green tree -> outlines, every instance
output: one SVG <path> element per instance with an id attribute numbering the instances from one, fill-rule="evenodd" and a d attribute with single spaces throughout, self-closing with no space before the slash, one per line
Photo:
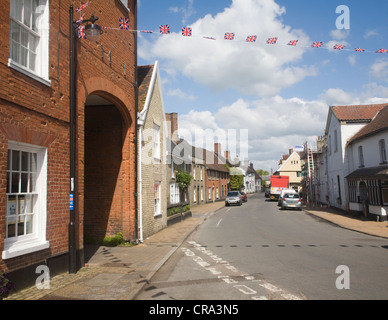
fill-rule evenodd
<path id="1" fill-rule="evenodd" d="M 241 189 L 243 186 L 243 176 L 241 175 L 230 175 L 230 189 L 233 190 L 241 190 Z"/>

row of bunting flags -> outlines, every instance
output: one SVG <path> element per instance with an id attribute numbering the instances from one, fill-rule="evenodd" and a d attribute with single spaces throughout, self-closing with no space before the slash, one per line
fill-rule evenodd
<path id="1" fill-rule="evenodd" d="M 160 25 L 158 31 L 142 30 L 130 30 L 129 19 L 124 17 L 120 17 L 118 21 L 118 28 L 106 27 L 102 27 L 103 29 L 118 30 L 122 30 L 136 32 L 146 33 L 150 34 L 155 33 L 159 33 L 163 35 L 168 35 L 171 33 L 170 29 L 170 25 Z M 85 14 L 82 14 L 78 20 L 76 21 L 79 25 L 78 32 L 78 37 L 83 39 L 87 38 L 84 31 L 84 26 L 81 25 L 84 19 Z M 388 49 L 384 49 L 382 48 L 376 51 L 371 51 L 358 47 L 353 50 L 356 52 L 369 52 L 384 53 L 388 53 Z M 181 31 L 182 36 L 187 37 L 192 37 L 193 35 L 192 28 L 188 27 L 183 27 Z M 259 37 L 257 35 L 248 35 L 245 41 L 251 43 L 255 43 Z M 224 36 L 224 40 L 228 40 L 230 41 L 235 40 L 235 33 L 227 32 Z M 278 37 L 271 37 L 266 40 L 266 44 L 273 45 L 277 44 L 278 40 Z M 314 48 L 320 48 L 324 46 L 324 42 L 320 41 L 316 41 L 318 42 L 313 42 L 311 46 Z M 90 0 L 75 10 L 76 12 L 80 12 L 88 6 L 91 1 Z M 335 50 L 349 50 L 345 49 L 345 45 L 335 44 L 332 48 Z M 299 40 L 291 40 L 286 44 L 289 46 L 297 46 Z M 218 40 L 214 37 L 208 36 L 203 36 L 202 38 L 210 40 Z"/>

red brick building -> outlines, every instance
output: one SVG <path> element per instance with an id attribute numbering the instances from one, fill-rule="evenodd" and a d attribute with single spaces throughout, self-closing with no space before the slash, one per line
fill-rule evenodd
<path id="1" fill-rule="evenodd" d="M 225 200 L 227 195 L 229 184 L 229 170 L 225 166 L 226 161 L 221 155 L 221 143 L 215 143 L 214 148 L 214 152 L 206 150 L 204 150 L 204 157 L 206 165 L 206 189 L 205 196 L 206 202 L 214 202 L 218 201 Z"/>
<path id="2" fill-rule="evenodd" d="M 69 227 L 70 162 L 69 158 L 70 140 L 70 88 L 69 64 L 70 4 L 80 5 L 84 2 L 66 0 L 58 1 L 45 0 L 17 2 L 7 0 L 0 3 L 0 223 L 0 270 L 9 273 L 18 286 L 22 273 L 28 281 L 35 283 L 35 269 L 37 265 L 47 264 L 53 273 L 57 265 L 67 270 L 69 246 Z M 92 0 L 79 12 L 74 9 L 74 19 L 78 20 L 84 13 L 87 20 L 93 14 L 100 19 L 95 23 L 105 28 L 98 41 L 76 39 L 76 175 L 75 179 L 76 245 L 78 266 L 82 266 L 84 261 L 84 238 L 100 240 L 105 236 L 123 232 L 125 239 L 132 240 L 136 239 L 136 115 L 136 33 L 131 31 L 136 29 L 137 0 Z M 129 30 L 119 30 L 119 17 L 128 18 Z"/>

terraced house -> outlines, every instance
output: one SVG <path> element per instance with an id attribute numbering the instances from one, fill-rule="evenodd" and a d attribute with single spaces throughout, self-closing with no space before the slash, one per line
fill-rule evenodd
<path id="1" fill-rule="evenodd" d="M 0 271 L 6 271 L 19 288 L 23 279 L 35 284 L 37 265 L 48 265 L 52 275 L 57 271 L 75 270 L 84 264 L 84 238 L 99 240 L 122 231 L 125 239 L 133 240 L 137 238 L 136 213 L 136 63 L 136 33 L 117 31 L 119 18 L 128 23 L 129 29 L 136 29 L 137 0 L 109 1 L 97 0 L 86 2 L 79 12 L 71 4 L 82 5 L 73 1 L 32 0 L 14 1 L 1 1 L 0 24 L 0 246 Z"/>

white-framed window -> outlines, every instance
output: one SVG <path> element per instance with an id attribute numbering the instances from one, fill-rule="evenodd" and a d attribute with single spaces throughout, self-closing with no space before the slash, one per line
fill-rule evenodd
<path id="1" fill-rule="evenodd" d="M 364 163 L 363 148 L 364 147 L 360 146 L 358 147 L 359 163 L 359 167 L 364 167 Z"/>
<path id="2" fill-rule="evenodd" d="M 162 215 L 161 214 L 161 192 L 160 187 L 161 183 L 159 182 L 154 182 L 154 216 Z"/>
<path id="3" fill-rule="evenodd" d="M 200 170 L 200 180 L 203 181 L 203 172 L 201 167 Z"/>
<path id="4" fill-rule="evenodd" d="M 6 199 L 6 220 L 4 244 L 4 250 L 2 253 L 2 258 L 7 259 L 45 249 L 49 247 L 49 243 L 46 239 L 46 220 L 47 178 L 47 149 L 45 148 L 9 141 L 8 146 L 7 176 Z"/>
<path id="5" fill-rule="evenodd" d="M 385 141 L 386 140 L 382 139 L 380 140 L 379 141 L 380 160 L 381 165 L 382 164 L 387 163 L 387 159 L 386 150 Z"/>
<path id="6" fill-rule="evenodd" d="M 201 199 L 202 202 L 203 200 L 203 195 L 204 197 L 203 192 L 203 187 L 201 187 L 201 192 L 200 190 L 201 195 L 200 193 Z"/>
<path id="7" fill-rule="evenodd" d="M 8 64 L 11 67 L 49 86 L 52 84 L 49 78 L 49 5 L 48 0 L 12 0 L 10 3 L 10 52 Z"/>
<path id="8" fill-rule="evenodd" d="M 216 191 L 216 198 L 219 199 L 219 189 L 217 186 Z"/>
<path id="9" fill-rule="evenodd" d="M 154 124 L 153 131 L 153 155 L 154 159 L 158 160 L 162 159 L 160 157 L 160 147 L 161 149 L 160 140 L 160 126 L 159 126 L 156 124 Z"/>
<path id="10" fill-rule="evenodd" d="M 196 202 L 197 200 L 196 201 L 197 195 L 196 194 L 196 190 L 194 187 L 193 194 L 193 201 Z"/>
<path id="11" fill-rule="evenodd" d="M 210 201 L 212 199 L 211 192 L 211 188 L 208 188 L 209 198 Z"/>
<path id="12" fill-rule="evenodd" d="M 178 204 L 180 201 L 180 193 L 179 184 L 177 183 L 171 183 L 170 186 L 170 204 Z"/>

